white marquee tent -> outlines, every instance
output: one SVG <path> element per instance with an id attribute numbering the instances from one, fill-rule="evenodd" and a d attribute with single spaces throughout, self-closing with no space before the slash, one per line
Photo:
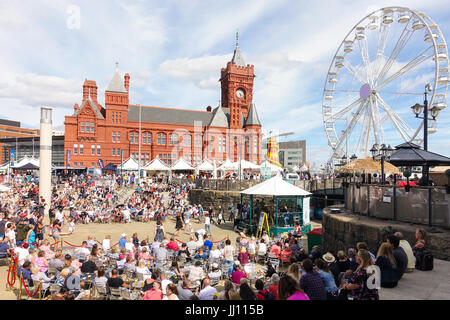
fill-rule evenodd
<path id="1" fill-rule="evenodd" d="M 143 169 L 147 171 L 169 171 L 170 169 L 169 167 L 162 162 L 159 158 L 155 158 L 146 166 L 141 169 Z"/>
<path id="2" fill-rule="evenodd" d="M 250 195 L 256 195 L 279 196 L 311 196 L 311 193 L 286 181 L 278 174 L 277 175 L 256 185 L 245 190 L 240 193 Z"/>
<path id="3" fill-rule="evenodd" d="M 224 171 L 232 170 L 233 171 L 237 171 L 239 167 L 237 162 L 235 163 L 232 162 L 228 159 L 226 159 L 225 162 L 220 165 L 217 169 L 217 170 Z"/>
<path id="4" fill-rule="evenodd" d="M 130 157 L 130 158 L 126 159 L 128 160 L 124 162 L 122 168 L 121 166 L 121 170 L 137 171 L 139 170 L 139 166 L 138 162 L 134 159 Z"/>
<path id="5" fill-rule="evenodd" d="M 214 170 L 214 166 L 209 160 L 205 159 L 200 165 L 195 168 L 199 171 L 212 171 Z"/>
<path id="6" fill-rule="evenodd" d="M 179 171 L 194 170 L 194 168 L 187 163 L 184 158 L 180 158 L 170 169 L 173 171 Z"/>
<path id="7" fill-rule="evenodd" d="M 268 167 L 272 170 L 270 171 L 283 171 L 283 168 L 275 165 L 271 163 L 267 160 L 265 160 L 265 161 L 261 163 L 260 168 L 264 167 Z"/>

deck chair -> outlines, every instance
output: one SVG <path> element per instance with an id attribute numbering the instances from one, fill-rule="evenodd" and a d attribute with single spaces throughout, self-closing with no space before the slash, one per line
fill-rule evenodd
<path id="1" fill-rule="evenodd" d="M 121 298 L 121 289 L 119 288 L 109 288 L 109 296 L 108 294 L 109 300 L 120 300 Z"/>

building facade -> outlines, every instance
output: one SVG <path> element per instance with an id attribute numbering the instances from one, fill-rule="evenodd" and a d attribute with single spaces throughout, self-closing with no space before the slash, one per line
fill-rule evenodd
<path id="1" fill-rule="evenodd" d="M 1 154 L 2 164 L 10 163 L 10 152 L 13 148 L 15 151 L 15 160 L 16 162 L 20 160 L 25 157 L 38 159 L 40 156 L 40 136 L 36 137 L 31 137 L 9 138 L 0 139 L 0 142 L 3 146 L 3 150 Z M 65 165 L 64 152 L 64 135 L 52 135 L 52 166 L 57 167 L 62 167 Z"/>
<path id="2" fill-rule="evenodd" d="M 2 162 L 0 163 L 3 164 L 9 161 L 9 156 L 10 148 L 5 149 L 4 143 L 1 141 L 4 139 L 13 139 L 14 143 L 18 138 L 27 137 L 35 137 L 39 136 L 39 129 L 34 129 L 22 128 L 20 122 L 2 119 L 0 119 L 0 152 Z M 7 156 L 4 155 L 8 152 Z M 17 154 L 16 157 L 17 160 Z"/>
<path id="3" fill-rule="evenodd" d="M 279 162 L 284 166 L 282 167 L 291 168 L 295 166 L 299 167 L 306 163 L 306 140 L 296 140 L 298 141 L 280 142 L 279 145 Z"/>
<path id="4" fill-rule="evenodd" d="M 98 103 L 96 81 L 86 80 L 83 85 L 83 98 L 80 105 L 75 104 L 73 114 L 65 117 L 65 136 L 64 147 L 65 165 L 72 167 L 98 167 L 100 158 L 105 166 L 110 163 L 118 165 L 130 157 L 138 159 L 140 146 L 141 164 L 145 165 L 157 157 L 167 164 L 172 165 L 181 157 L 194 166 L 200 164 L 204 159 L 217 160 L 218 165 L 227 158 L 235 162 L 240 158 L 257 163 L 261 163 L 261 125 L 253 98 L 254 65 L 246 65 L 236 42 L 233 58 L 221 71 L 220 81 L 222 94 L 221 105 L 213 109 L 209 106 L 203 111 L 137 105 L 130 103 L 129 91 L 132 77 L 127 73 L 122 77 L 117 69 L 105 92 L 105 107 Z"/>

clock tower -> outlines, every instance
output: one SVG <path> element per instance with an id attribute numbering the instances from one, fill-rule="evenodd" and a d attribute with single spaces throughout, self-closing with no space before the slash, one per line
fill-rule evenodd
<path id="1" fill-rule="evenodd" d="M 230 128 L 242 128 L 244 121 L 247 117 L 252 100 L 253 93 L 254 67 L 253 65 L 246 65 L 239 49 L 238 40 L 238 33 L 236 33 L 236 45 L 232 60 L 228 62 L 226 68 L 221 68 L 221 104 L 223 108 L 230 108 Z"/>

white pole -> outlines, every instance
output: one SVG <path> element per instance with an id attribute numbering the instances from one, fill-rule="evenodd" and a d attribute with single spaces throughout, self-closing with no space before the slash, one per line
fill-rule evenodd
<path id="1" fill-rule="evenodd" d="M 43 197 L 46 204 L 44 210 L 44 224 L 49 224 L 49 220 L 48 213 L 50 205 L 51 199 L 51 172 L 52 150 L 52 108 L 41 108 L 40 131 L 40 158 L 39 181 L 39 198 Z"/>
<path id="2" fill-rule="evenodd" d="M 141 159 L 141 105 L 139 105 L 139 142 L 138 149 L 139 147 L 138 154 L 139 152 L 138 165 L 138 184 L 140 184 L 140 177 Z"/>

